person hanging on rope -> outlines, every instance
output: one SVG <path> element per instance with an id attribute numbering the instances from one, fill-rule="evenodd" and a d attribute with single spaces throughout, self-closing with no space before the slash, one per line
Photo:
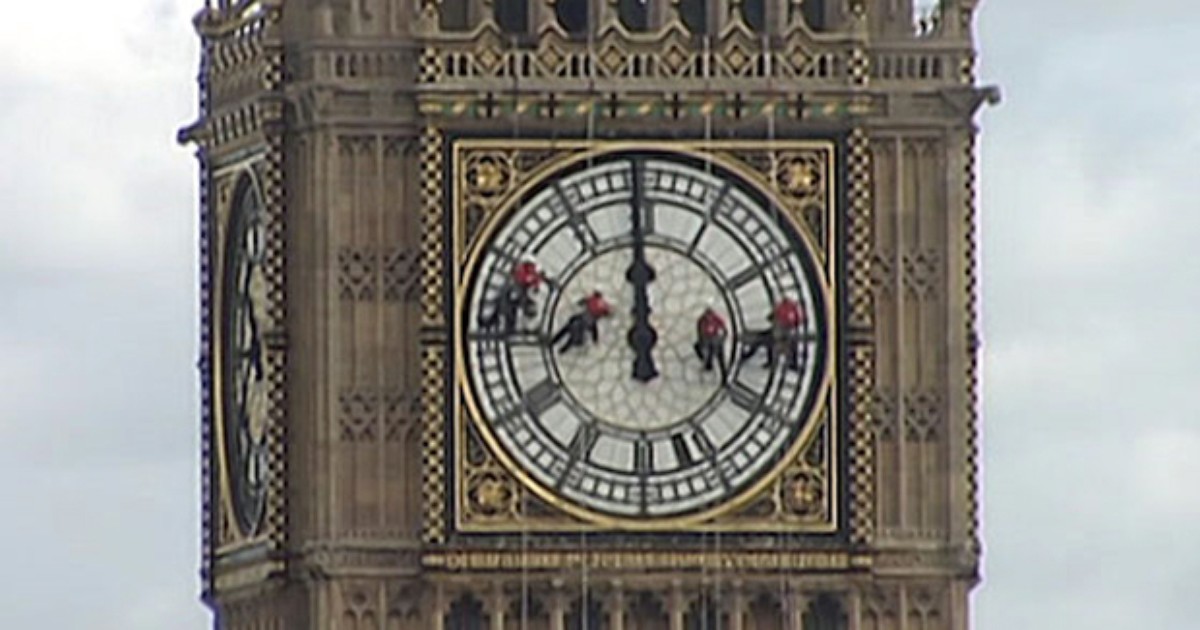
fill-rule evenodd
<path id="1" fill-rule="evenodd" d="M 801 334 L 805 321 L 804 309 L 798 302 L 789 298 L 777 302 L 768 316 L 769 329 L 751 333 L 750 339 L 743 349 L 740 359 L 747 360 L 757 354 L 760 349 L 765 348 L 768 354 L 764 368 L 773 368 L 779 355 L 783 355 L 787 361 L 786 365 L 789 369 L 796 370 L 800 368 L 799 361 Z"/>
<path id="2" fill-rule="evenodd" d="M 536 316 L 537 309 L 535 299 L 543 282 L 548 284 L 548 280 L 539 267 L 536 260 L 532 255 L 526 254 L 521 259 L 514 267 L 512 273 L 512 282 L 518 289 L 520 302 L 519 306 L 522 313 L 526 318 L 532 318 Z"/>
<path id="3" fill-rule="evenodd" d="M 536 296 L 542 284 L 551 282 L 540 269 L 533 256 L 526 254 L 514 265 L 509 279 L 501 289 L 494 303 L 490 314 L 479 322 L 484 329 L 493 330 L 499 325 L 504 335 L 511 335 L 515 331 L 518 319 L 523 316 L 526 320 L 531 320 L 537 316 Z"/>
<path id="4" fill-rule="evenodd" d="M 719 369 L 722 382 L 727 379 L 727 368 L 724 349 L 727 335 L 727 326 L 724 319 L 713 307 L 707 307 L 697 320 L 697 339 L 694 345 L 694 349 L 703 366 L 703 371 L 712 371 L 715 360 Z"/>
<path id="5" fill-rule="evenodd" d="M 799 370 L 799 353 L 801 330 L 805 322 L 804 311 L 798 302 L 787 297 L 776 304 L 771 316 L 773 343 L 769 348 L 769 355 L 768 362 L 774 364 L 777 357 L 781 354 L 785 356 L 787 369 Z"/>
<path id="6" fill-rule="evenodd" d="M 558 351 L 564 353 L 575 347 L 583 346 L 589 336 L 593 344 L 598 343 L 599 339 L 598 321 L 611 315 L 611 306 L 604 298 L 601 292 L 594 291 L 576 304 L 581 309 L 569 318 L 565 324 L 554 336 L 551 341 L 552 346 L 565 341 Z"/>

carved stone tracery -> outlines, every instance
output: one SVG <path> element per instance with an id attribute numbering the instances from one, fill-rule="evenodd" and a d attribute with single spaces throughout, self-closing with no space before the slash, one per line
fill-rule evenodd
<path id="1" fill-rule="evenodd" d="M 337 254 L 338 270 L 337 281 L 339 298 L 344 301 L 367 302 L 381 298 L 386 302 L 415 302 L 420 296 L 420 255 L 414 250 L 402 247 L 384 249 L 367 246 L 354 247 L 348 246 L 340 248 Z"/>
<path id="2" fill-rule="evenodd" d="M 357 388 L 343 390 L 339 395 L 338 435 L 341 440 L 348 442 L 357 442 L 383 440 L 389 442 L 404 442 L 419 423 L 420 409 L 419 398 L 398 389 L 381 390 Z"/>

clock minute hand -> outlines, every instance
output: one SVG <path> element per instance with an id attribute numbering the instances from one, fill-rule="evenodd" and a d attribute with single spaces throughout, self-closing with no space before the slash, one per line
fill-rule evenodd
<path id="1" fill-rule="evenodd" d="M 644 202 L 642 187 L 642 162 L 636 158 L 631 165 L 632 176 L 631 189 L 632 194 L 631 207 L 632 214 L 633 260 L 626 274 L 627 280 L 633 285 L 634 293 L 632 312 L 634 322 L 628 333 L 628 341 L 635 354 L 632 374 L 634 379 L 648 383 L 659 375 L 653 356 L 653 349 L 657 342 L 657 333 L 650 322 L 651 307 L 649 301 L 648 287 L 655 277 L 655 271 L 646 259 L 644 227 L 642 213 Z"/>

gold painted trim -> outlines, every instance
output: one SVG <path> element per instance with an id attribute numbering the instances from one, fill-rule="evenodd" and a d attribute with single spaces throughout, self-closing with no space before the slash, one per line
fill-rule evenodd
<path id="1" fill-rule="evenodd" d="M 837 145 L 833 140 L 733 141 L 579 141 L 468 139 L 454 141 L 451 152 L 451 274 L 454 284 L 452 339 L 456 387 L 452 407 L 455 478 L 453 504 L 456 530 L 488 532 L 518 531 L 513 523 L 484 524 L 463 522 L 465 437 L 462 406 L 488 448 L 508 472 L 537 497 L 582 522 L 569 524 L 520 519 L 520 531 L 573 531 L 607 529 L 642 531 L 663 531 L 685 528 L 701 531 L 776 531 L 786 527 L 792 531 L 824 533 L 836 531 L 840 516 L 837 379 L 839 360 L 836 343 L 838 331 L 836 279 L 838 258 L 834 253 L 837 241 Z M 481 251 L 477 244 L 486 243 L 520 201 L 529 192 L 563 169 L 607 154 L 650 149 L 712 161 L 730 171 L 780 209 L 824 274 L 816 288 L 825 300 L 827 360 L 807 422 L 780 461 L 731 498 L 700 512 L 667 517 L 638 519 L 597 512 L 567 500 L 531 477 L 507 452 L 492 433 L 475 400 L 466 374 L 460 313 L 466 305 L 466 279 L 474 272 Z M 797 459 L 816 435 L 824 413 L 828 412 L 828 520 L 820 525 L 790 523 L 764 519 L 756 523 L 749 519 L 712 522 L 745 506 L 772 485 Z M 467 148 L 478 150 L 519 149 L 557 149 L 575 152 L 536 170 L 537 175 L 513 189 L 489 216 L 463 258 L 465 247 L 465 208 L 461 206 L 462 155 Z M 788 204 L 757 175 L 720 151 L 749 149 L 770 152 L 785 150 L 822 150 L 825 154 L 826 176 L 825 248 L 815 247 L 809 229 L 788 211 Z"/>
<path id="2" fill-rule="evenodd" d="M 849 462 L 848 492 L 850 496 L 848 525 L 851 541 L 860 544 L 870 543 L 874 537 L 876 490 L 872 400 L 875 386 L 875 359 L 874 304 L 871 285 L 871 268 L 874 245 L 872 206 L 872 170 L 870 152 L 870 136 L 864 128 L 854 128 L 847 140 L 847 218 L 846 261 L 849 266 L 846 274 L 847 294 L 846 324 L 854 334 L 870 341 L 851 348 L 847 356 L 847 426 Z"/>

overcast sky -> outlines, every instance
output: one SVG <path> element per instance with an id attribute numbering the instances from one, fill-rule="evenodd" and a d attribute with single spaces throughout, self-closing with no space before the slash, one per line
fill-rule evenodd
<path id="1" fill-rule="evenodd" d="M 1003 86 L 1005 103 L 981 115 L 985 347 L 986 561 L 976 612 L 979 630 L 1127 630 L 1192 628 L 1200 616 L 1200 436 L 1200 335 L 1196 331 L 1200 286 L 1195 257 L 1200 246 L 1200 83 L 1194 75 L 1200 54 L 1200 7 L 1188 0 L 984 0 L 980 19 L 985 81 Z M 60 0 L 50 3 L 9 2 L 0 25 L 0 488 L 1 627 L 120 630 L 207 629 L 209 616 L 197 601 L 198 525 L 196 349 L 196 167 L 190 151 L 173 144 L 174 129 L 194 119 L 197 51 L 189 20 L 200 0 Z"/>

